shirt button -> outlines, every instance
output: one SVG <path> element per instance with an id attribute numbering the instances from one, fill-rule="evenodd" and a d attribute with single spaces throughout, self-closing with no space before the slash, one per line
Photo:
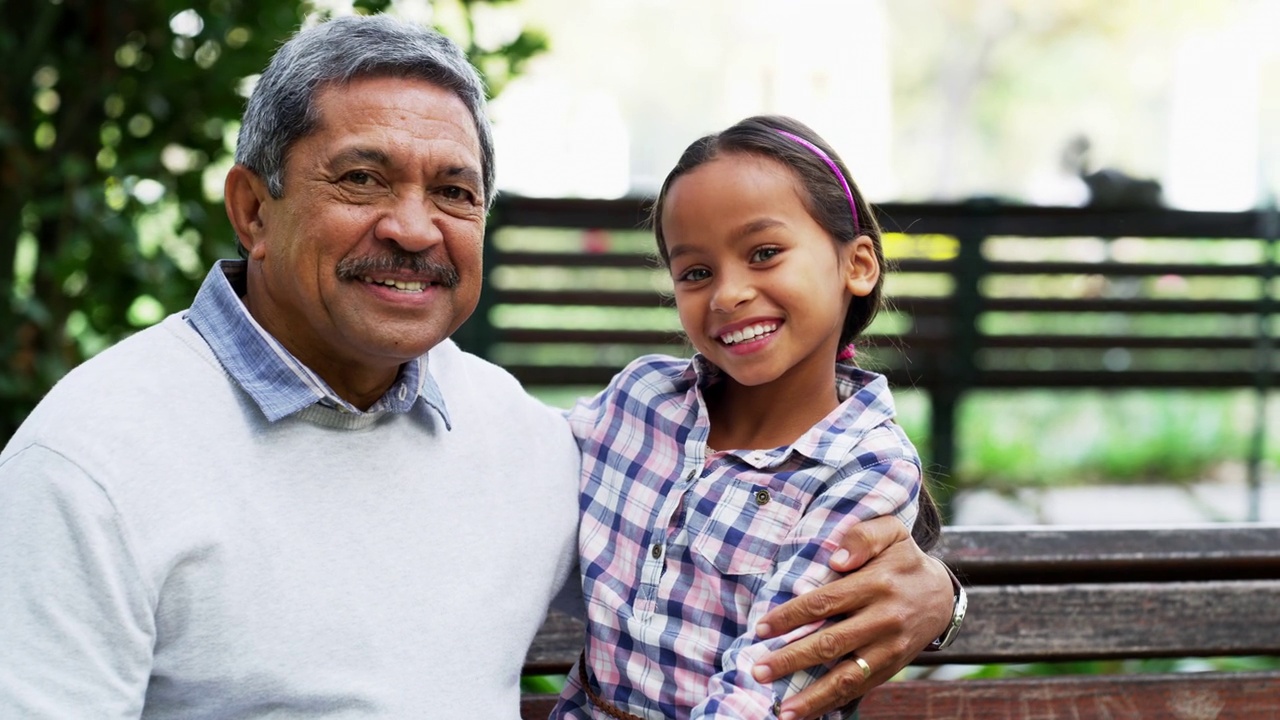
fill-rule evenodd
<path id="1" fill-rule="evenodd" d="M 651 552 L 652 558 L 656 559 L 660 558 L 662 554 L 662 548 L 661 544 L 655 543 L 652 547 Z"/>
<path id="2" fill-rule="evenodd" d="M 781 701 L 776 698 L 773 704 L 772 711 L 775 716 L 779 716 L 781 713 Z"/>
<path id="3" fill-rule="evenodd" d="M 770 493 L 766 490 L 758 490 L 755 494 L 755 501 L 758 506 L 763 506 L 769 503 L 771 499 Z"/>

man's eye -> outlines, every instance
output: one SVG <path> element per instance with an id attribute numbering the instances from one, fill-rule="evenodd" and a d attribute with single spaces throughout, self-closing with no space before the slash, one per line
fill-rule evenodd
<path id="1" fill-rule="evenodd" d="M 454 186 L 449 186 L 442 189 L 442 194 L 446 199 L 451 200 L 473 202 L 474 196 L 470 191 L 460 187 Z"/>
<path id="2" fill-rule="evenodd" d="M 346 174 L 343 179 L 348 182 L 357 185 L 367 185 L 373 182 L 373 178 L 368 172 L 362 171 L 353 171 Z"/>

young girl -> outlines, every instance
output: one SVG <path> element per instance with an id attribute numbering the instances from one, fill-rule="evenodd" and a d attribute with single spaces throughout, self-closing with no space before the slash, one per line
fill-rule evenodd
<path id="1" fill-rule="evenodd" d="M 826 563 L 845 527 L 870 518 L 893 513 L 910 528 L 923 490 L 918 453 L 897 424 L 885 378 L 852 365 L 852 341 L 871 322 L 880 304 L 884 264 L 879 227 L 839 158 L 810 128 L 785 117 L 754 117 L 692 143 L 669 174 L 654 205 L 653 218 L 659 253 L 671 273 L 680 321 L 697 354 L 691 361 L 663 356 L 642 356 L 617 375 L 606 390 L 567 413 L 583 452 L 579 549 L 589 626 L 586 648 L 552 716 L 556 718 L 777 718 L 781 701 L 818 677 L 808 672 L 763 685 L 752 676 L 752 664 L 787 641 L 818 628 L 816 624 L 764 642 L 755 634 L 756 622 L 768 609 L 834 578 Z M 936 526 L 931 505 L 920 515 Z"/>

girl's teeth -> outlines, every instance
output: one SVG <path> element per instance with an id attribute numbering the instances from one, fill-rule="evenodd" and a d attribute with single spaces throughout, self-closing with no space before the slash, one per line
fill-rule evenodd
<path id="1" fill-rule="evenodd" d="M 771 333 L 777 329 L 777 325 L 772 323 L 767 324 L 759 324 L 751 326 L 725 334 L 720 337 L 721 342 L 730 345 L 753 339 Z"/>

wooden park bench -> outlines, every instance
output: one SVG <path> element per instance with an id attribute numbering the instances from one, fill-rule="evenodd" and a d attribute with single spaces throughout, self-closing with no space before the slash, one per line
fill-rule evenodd
<path id="1" fill-rule="evenodd" d="M 877 207 L 893 268 L 887 289 L 890 306 L 859 344 L 859 363 L 885 373 L 895 390 L 920 389 L 930 397 L 929 467 L 945 472 L 955 466 L 955 423 L 961 397 L 972 390 L 1081 389 L 1251 389 L 1265 399 L 1276 373 L 1276 245 L 1280 224 L 1276 211 L 1190 212 L 1156 208 L 1044 208 L 980 202 L 956 204 L 884 204 Z M 918 663 L 974 664 L 1158 658 L 1280 656 L 1280 528 L 1223 526 L 1132 530 L 947 528 L 942 554 L 972 586 L 970 611 L 962 638 L 945 653 L 923 655 Z M 668 298 L 669 278 L 655 264 L 644 199 L 578 200 L 499 197 L 486 238 L 486 286 L 477 312 L 455 336 L 462 345 L 509 368 L 527 387 L 579 393 L 600 389 L 622 365 L 643 352 L 687 352 Z M 917 679 L 886 684 L 866 698 L 862 718 L 1028 718 L 1074 720 L 1088 718 L 1280 718 L 1280 671 L 1252 672 L 1055 676 L 1018 679 L 949 681 Z M 553 616 L 530 653 L 525 670 L 534 674 L 565 672 L 581 648 L 581 628 Z M 550 706 L 545 698 L 527 698 L 524 717 L 543 717 Z M 1263 443 L 1251 444 L 1250 481 L 1256 488 Z"/>
<path id="2" fill-rule="evenodd" d="M 885 373 L 895 390 L 922 389 L 930 398 L 930 433 L 926 460 L 944 472 L 955 466 L 955 419 L 960 398 L 969 390 L 1066 389 L 1270 389 L 1276 366 L 1272 340 L 1277 312 L 1275 297 L 1276 212 L 1189 212 L 1164 209 L 1052 208 L 980 203 L 956 204 L 886 204 L 878 206 L 888 255 L 896 262 L 886 287 L 890 306 L 859 346 L 859 363 Z M 579 200 L 500 197 L 490 220 L 486 249 L 486 283 L 479 310 L 455 336 L 463 346 L 510 369 L 529 388 L 571 386 L 589 391 L 600 388 L 626 362 L 644 352 L 687 352 L 675 315 L 662 295 L 670 280 L 653 262 L 654 242 L 646 228 L 646 200 Z"/>
<path id="3" fill-rule="evenodd" d="M 1066 669 L 1032 677 L 949 680 L 912 679 L 888 682 L 866 696 L 859 713 L 863 720 L 959 718 L 964 720 L 1079 719 L 1263 720 L 1280 717 L 1280 525 L 1207 525 L 1176 528 L 1089 529 L 1042 526 L 1018 528 L 946 527 L 940 553 L 969 587 L 969 610 L 961 636 L 949 650 L 919 655 L 919 665 L 1023 664 L 1091 660 L 1115 661 L 1154 658 L 1258 659 L 1258 671 L 1127 673 L 1118 661 L 1108 674 L 1067 674 Z M 562 616 L 552 616 L 538 636 L 525 664 L 527 674 L 565 673 L 577 657 L 582 643 L 582 625 Z M 546 717 L 554 698 L 526 695 L 521 712 L 525 720 Z"/>

